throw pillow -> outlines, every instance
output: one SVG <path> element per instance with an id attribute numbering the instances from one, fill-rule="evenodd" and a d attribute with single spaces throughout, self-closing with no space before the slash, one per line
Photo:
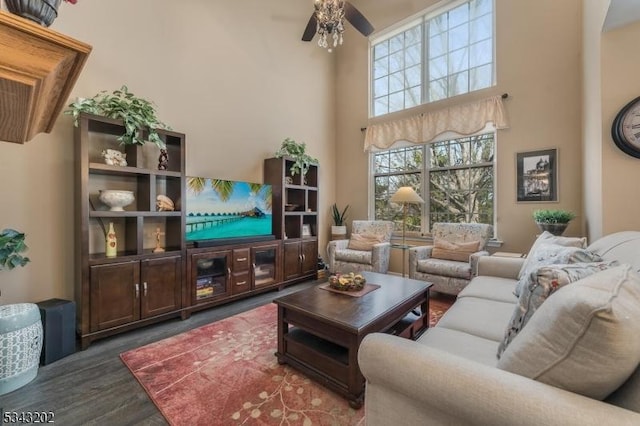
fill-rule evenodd
<path id="1" fill-rule="evenodd" d="M 538 309 L 527 325 L 507 348 L 496 365 L 500 368 L 557 387 L 592 398 L 602 400 L 624 383 L 640 363 L 640 276 L 626 263 L 589 276 L 559 290 Z"/>
<path id="2" fill-rule="evenodd" d="M 349 249 L 363 251 L 371 251 L 374 245 L 382 242 L 384 237 L 373 234 L 352 234 L 347 248 Z"/>
<path id="3" fill-rule="evenodd" d="M 503 340 L 498 347 L 498 359 L 509 344 L 524 327 L 534 313 L 555 291 L 564 286 L 593 274 L 618 265 L 618 261 L 609 261 L 607 262 L 562 264 L 544 266 L 533 272 L 528 283 L 522 289 L 518 304 L 515 309 L 508 326 Z"/>
<path id="4" fill-rule="evenodd" d="M 460 243 L 455 243 L 434 237 L 434 246 L 431 253 L 431 257 L 434 258 L 446 260 L 451 260 L 464 262 L 468 262 L 471 255 L 479 250 L 480 240 Z"/>
<path id="5" fill-rule="evenodd" d="M 565 246 L 547 243 L 543 243 L 537 247 L 535 251 L 527 261 L 524 274 L 520 277 L 515 288 L 514 294 L 519 297 L 524 286 L 529 284 L 532 272 L 536 271 L 539 267 L 552 264 L 563 264 L 583 262 L 587 263 L 603 261 L 599 256 L 583 248 L 579 248 L 574 246 Z"/>
<path id="6" fill-rule="evenodd" d="M 537 249 L 544 244 L 552 244 L 569 247 L 587 248 L 587 242 L 586 237 L 581 238 L 575 237 L 568 237 L 556 236 L 547 231 L 545 231 L 538 236 L 531 248 L 519 272 L 518 279 L 522 278 L 527 272 L 527 265 L 530 259 L 535 258 Z"/>

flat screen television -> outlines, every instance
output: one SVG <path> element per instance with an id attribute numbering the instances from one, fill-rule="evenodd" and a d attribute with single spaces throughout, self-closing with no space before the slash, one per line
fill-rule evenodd
<path id="1" fill-rule="evenodd" d="M 210 242 L 215 243 L 215 240 L 228 240 L 247 239 L 272 235 L 272 185 L 215 179 L 200 177 L 187 177 L 186 200 L 186 223 L 185 238 L 187 242 L 205 243 Z"/>

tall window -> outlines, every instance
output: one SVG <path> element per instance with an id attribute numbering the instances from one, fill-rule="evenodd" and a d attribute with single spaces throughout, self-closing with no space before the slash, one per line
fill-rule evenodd
<path id="1" fill-rule="evenodd" d="M 495 149 L 494 132 L 480 135 L 372 153 L 374 211 L 375 219 L 395 221 L 397 230 L 402 229 L 402 211 L 400 207 L 388 201 L 400 186 L 413 186 L 425 201 L 424 205 L 412 204 L 408 206 L 407 225 L 407 232 L 427 234 L 434 222 L 465 222 L 494 224 L 494 155 Z"/>
<path id="2" fill-rule="evenodd" d="M 443 7 L 427 12 L 390 33 L 373 39 L 371 47 L 371 85 L 372 115 L 377 116 L 489 87 L 494 84 L 494 51 L 493 0 L 469 0 L 450 3 Z"/>

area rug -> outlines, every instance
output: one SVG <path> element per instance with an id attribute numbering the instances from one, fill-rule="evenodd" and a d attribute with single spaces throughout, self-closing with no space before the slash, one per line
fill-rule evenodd
<path id="1" fill-rule="evenodd" d="M 121 358 L 171 425 L 364 425 L 364 410 L 351 409 L 346 400 L 286 365 L 279 365 L 274 354 L 277 348 L 277 308 L 273 303 L 246 312 L 122 354 Z M 431 300 L 430 324 L 434 325 L 450 305 L 449 301 Z"/>

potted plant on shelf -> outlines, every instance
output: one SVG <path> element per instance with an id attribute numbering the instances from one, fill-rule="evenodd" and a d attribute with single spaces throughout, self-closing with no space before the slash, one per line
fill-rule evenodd
<path id="1" fill-rule="evenodd" d="M 298 143 L 294 140 L 290 138 L 285 138 L 282 143 L 280 149 L 275 154 L 275 158 L 290 157 L 294 162 L 290 169 L 291 175 L 294 176 L 299 172 L 303 176 L 305 176 L 311 164 L 317 164 L 318 160 L 310 156 L 306 153 L 306 145 L 304 142 Z"/>
<path id="2" fill-rule="evenodd" d="M 349 205 L 347 205 L 341 212 L 335 203 L 334 203 L 331 208 L 332 210 L 332 215 L 334 224 L 331 228 L 332 239 L 342 239 L 346 238 L 347 231 L 345 224 L 346 215 Z"/>
<path id="3" fill-rule="evenodd" d="M 542 232 L 547 231 L 555 235 L 560 236 L 566 229 L 570 221 L 576 217 L 574 213 L 569 211 L 558 209 L 540 209 L 533 212 L 533 217 L 538 227 Z"/>
<path id="4" fill-rule="evenodd" d="M 156 129 L 169 129 L 166 125 L 158 119 L 154 105 L 151 101 L 136 96 L 128 90 L 127 86 L 122 85 L 121 89 L 109 93 L 103 91 L 88 99 L 80 99 L 68 105 L 69 109 L 63 112 L 72 116 L 74 120 L 74 126 L 78 126 L 78 118 L 82 112 L 123 120 L 126 133 L 118 137 L 118 141 L 125 145 L 137 144 L 142 145 L 148 141 L 156 144 L 161 150 L 165 149 L 165 144 L 158 134 Z M 147 140 L 141 137 L 140 129 L 148 130 Z"/>

